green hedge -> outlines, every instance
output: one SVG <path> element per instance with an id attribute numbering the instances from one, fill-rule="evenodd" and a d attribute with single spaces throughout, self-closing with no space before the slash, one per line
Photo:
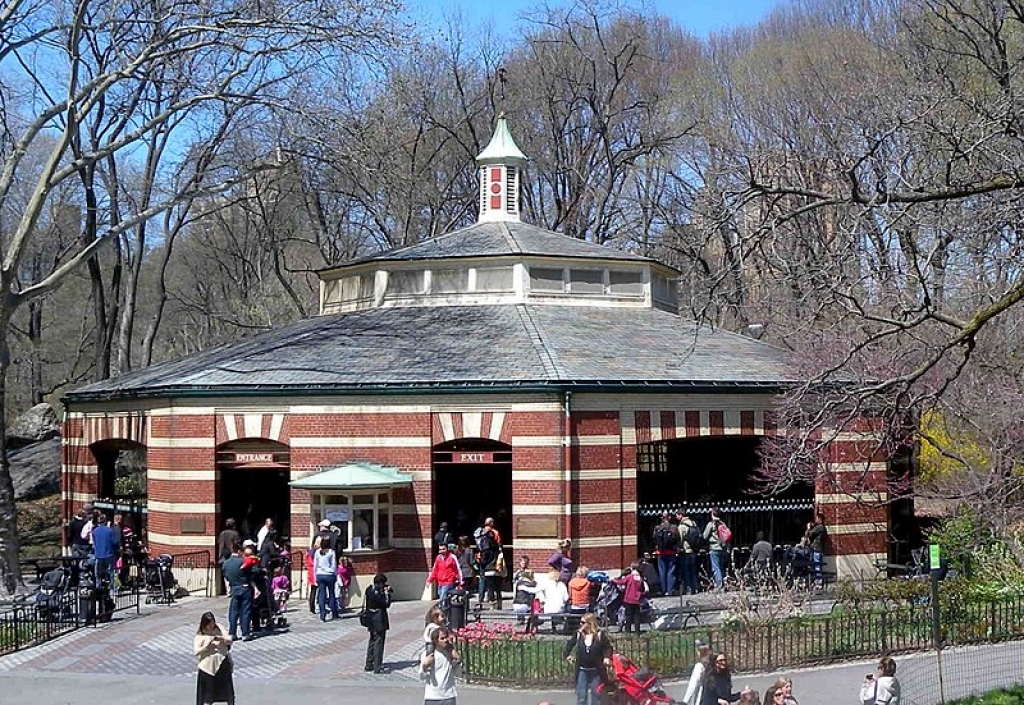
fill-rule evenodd
<path id="1" fill-rule="evenodd" d="M 1008 689 L 1003 689 L 992 691 L 981 696 L 974 696 L 967 698 L 951 701 L 946 705 L 1019 705 L 1024 702 L 1024 687 L 1019 686 Z"/>
<path id="2" fill-rule="evenodd" d="M 931 607 L 926 603 L 895 605 L 861 605 L 841 605 L 827 615 L 784 619 L 754 623 L 731 622 L 708 627 L 664 632 L 648 631 L 639 635 L 611 633 L 616 650 L 664 677 L 683 677 L 691 671 L 695 656 L 694 640 L 700 639 L 729 654 L 734 670 L 750 672 L 774 670 L 856 658 L 871 658 L 882 652 L 903 652 L 932 648 Z M 467 681 L 528 686 L 549 686 L 568 683 L 572 670 L 561 654 L 568 637 L 517 634 L 515 624 L 485 625 L 479 622 L 458 633 Z M 1024 599 L 1014 597 L 1000 600 L 958 601 L 944 606 L 941 621 L 944 644 L 959 644 L 989 642 L 1024 637 Z"/>

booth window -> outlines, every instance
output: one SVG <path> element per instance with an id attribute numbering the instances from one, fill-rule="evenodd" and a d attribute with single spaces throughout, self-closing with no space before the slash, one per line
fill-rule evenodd
<path id="1" fill-rule="evenodd" d="M 345 549 L 350 551 L 390 549 L 392 545 L 393 531 L 390 508 L 391 502 L 391 491 L 377 491 L 360 490 L 351 492 L 319 495 L 319 506 L 315 505 L 314 525 L 326 518 L 340 532 Z"/>

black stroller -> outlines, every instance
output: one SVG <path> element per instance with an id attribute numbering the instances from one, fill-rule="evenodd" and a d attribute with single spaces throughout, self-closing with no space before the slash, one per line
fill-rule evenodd
<path id="1" fill-rule="evenodd" d="M 85 566 L 81 573 L 77 589 L 78 601 L 78 618 L 88 624 L 111 621 L 116 605 L 111 593 L 111 586 L 108 580 L 97 578 L 95 570 L 95 564 Z"/>
<path id="2" fill-rule="evenodd" d="M 35 597 L 35 607 L 37 618 L 43 621 L 57 621 L 73 617 L 74 594 L 71 586 L 72 570 L 66 566 L 60 566 L 44 574 Z"/>
<path id="3" fill-rule="evenodd" d="M 254 599 L 252 607 L 252 624 L 254 631 L 263 631 L 284 630 L 288 629 L 288 620 L 274 598 L 270 577 L 276 567 L 281 566 L 284 571 L 290 572 L 290 559 L 276 557 L 268 562 L 266 567 L 258 567 L 253 570 L 251 581 L 254 591 Z"/>
<path id="4" fill-rule="evenodd" d="M 787 587 L 798 587 L 805 588 L 809 586 L 812 574 L 812 553 L 810 547 L 798 545 L 787 548 L 785 552 L 784 580 Z"/>
<path id="5" fill-rule="evenodd" d="M 161 554 L 157 559 L 148 559 L 145 564 L 146 604 L 154 603 L 159 604 L 169 604 L 174 603 L 177 589 L 177 582 L 172 572 L 173 556 L 169 554 Z"/>
<path id="6" fill-rule="evenodd" d="M 613 626 L 619 623 L 619 609 L 623 606 L 624 589 L 608 579 L 600 585 L 598 596 L 592 603 L 594 613 L 603 627 Z"/>

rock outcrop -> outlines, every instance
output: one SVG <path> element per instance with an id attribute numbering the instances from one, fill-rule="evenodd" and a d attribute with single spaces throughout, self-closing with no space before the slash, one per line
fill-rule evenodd
<path id="1" fill-rule="evenodd" d="M 7 430 L 7 448 L 16 501 L 39 499 L 60 492 L 61 450 L 60 423 L 54 410 L 47 404 L 38 404 L 10 424 Z"/>

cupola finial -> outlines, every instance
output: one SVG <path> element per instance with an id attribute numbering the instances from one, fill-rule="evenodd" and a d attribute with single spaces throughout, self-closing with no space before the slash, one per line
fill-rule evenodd
<path id="1" fill-rule="evenodd" d="M 503 110 L 497 118 L 493 135 L 485 149 L 477 156 L 480 178 L 479 204 L 480 208 L 478 222 L 513 221 L 520 221 L 519 194 L 521 165 L 528 159 L 514 142 Z M 504 70 L 499 68 L 499 80 L 503 83 Z"/>

